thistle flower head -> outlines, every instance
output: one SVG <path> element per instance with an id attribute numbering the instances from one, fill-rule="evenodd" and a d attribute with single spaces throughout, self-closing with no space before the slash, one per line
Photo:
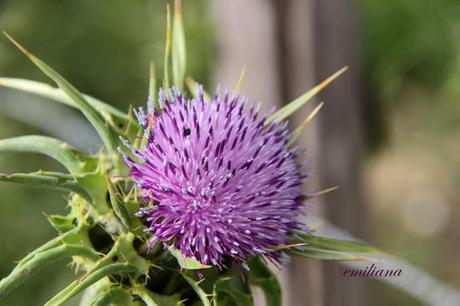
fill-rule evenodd
<path id="1" fill-rule="evenodd" d="M 225 267 L 224 259 L 229 258 L 242 263 L 250 255 L 261 255 L 278 262 L 282 253 L 275 247 L 288 244 L 289 231 L 299 228 L 300 224 L 296 220 L 302 207 L 300 187 L 305 177 L 295 160 L 296 152 L 287 146 L 288 136 L 287 123 L 272 123 L 267 126 L 265 118 L 258 118 L 258 110 L 253 107 L 249 108 L 244 97 L 217 94 L 209 103 L 204 101 L 202 92 L 197 99 L 187 100 L 178 90 L 173 90 L 167 97 L 160 92 L 160 102 L 163 106 L 161 113 L 156 112 L 150 100 L 147 114 L 140 108 L 135 112 L 148 137 L 147 144 L 139 150 L 126 143 L 133 153 L 133 159 L 125 154 L 125 159 L 131 170 L 131 176 L 143 192 L 144 204 L 139 214 L 150 224 L 147 230 L 153 234 L 151 245 L 159 239 L 167 246 L 179 249 L 185 256 L 194 257 L 202 263 Z"/>

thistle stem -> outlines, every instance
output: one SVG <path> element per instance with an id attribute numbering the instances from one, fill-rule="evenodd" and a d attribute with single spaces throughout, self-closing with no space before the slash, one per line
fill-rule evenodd
<path id="1" fill-rule="evenodd" d="M 93 250 L 85 246 L 64 244 L 62 245 L 35 255 L 34 257 L 19 267 L 15 269 L 6 277 L 0 281 L 0 299 L 2 298 L 48 264 L 67 258 L 74 256 L 83 256 L 95 260 L 99 258 L 98 254 Z"/>

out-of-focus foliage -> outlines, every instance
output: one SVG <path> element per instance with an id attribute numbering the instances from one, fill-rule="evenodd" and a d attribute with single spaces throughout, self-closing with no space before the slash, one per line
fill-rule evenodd
<path id="1" fill-rule="evenodd" d="M 460 1 L 456 0 L 361 0 L 361 31 L 363 35 L 363 64 L 367 95 L 364 100 L 367 140 L 371 149 L 378 149 L 387 136 L 391 143 L 391 150 L 383 150 L 370 161 L 367 192 L 369 196 L 370 210 L 374 210 L 372 218 L 375 230 L 375 238 L 388 247 L 402 254 L 410 262 L 458 288 L 459 282 L 458 265 L 449 259 L 458 256 L 458 244 L 451 242 L 458 237 L 458 209 L 460 166 L 458 152 L 458 137 L 460 130 Z M 372 291 L 380 305 L 421 305 L 420 301 L 413 300 L 376 282 Z M 439 228 L 431 234 L 420 234 L 431 225 L 423 220 L 424 216 Z M 412 229 L 409 220 L 415 220 Z"/>
<path id="2" fill-rule="evenodd" d="M 167 1 L 160 0 L 111 1 L 107 0 L 95 1 L 86 0 L 78 1 L 28 0 L 26 1 L 3 1 L 0 16 L 0 27 L 24 43 L 28 49 L 39 55 L 43 54 L 45 59 L 80 89 L 94 96 L 109 98 L 109 102 L 122 106 L 132 103 L 137 105 L 146 102 L 149 60 L 154 59 L 158 75 L 163 69 L 163 55 L 165 24 L 166 20 L 164 12 Z M 187 25 L 188 49 L 188 72 L 196 77 L 202 83 L 207 83 L 210 69 L 211 49 L 211 34 L 204 1 L 184 2 L 187 13 L 184 21 Z M 39 71 L 30 67 L 28 61 L 18 60 L 21 55 L 3 38 L 0 43 L 0 68 L 2 75 L 26 77 L 31 79 L 47 81 Z"/>
<path id="3" fill-rule="evenodd" d="M 400 0 L 372 1 L 362 0 L 361 5 L 361 11 L 363 42 L 363 49 L 367 96 L 365 100 L 365 121 L 368 128 L 368 142 L 371 148 L 380 143 L 385 136 L 386 125 L 385 120 L 388 111 L 398 103 L 398 95 L 409 86 L 416 86 L 426 93 L 431 95 L 436 94 L 453 73 L 457 73 L 456 65 L 459 49 L 460 2 L 455 0 Z M 428 99 L 436 104 L 437 99 Z"/>
<path id="4" fill-rule="evenodd" d="M 51 64 L 82 91 L 114 104 L 126 111 L 129 104 L 144 105 L 147 97 L 149 60 L 154 60 L 158 79 L 162 77 L 166 0 L 111 1 L 107 0 L 93 1 L 86 0 L 78 1 L 27 0 L 21 1 L 6 0 L 0 2 L 0 28 L 13 35 L 29 49 Z M 17 260 L 55 235 L 45 217 L 39 217 L 43 213 L 64 213 L 64 200 L 62 196 L 53 192 L 2 184 L 0 188 L 0 229 L 3 239 L 2 253 L 0 265 L 0 275 L 5 276 L 12 268 Z M 199 82 L 208 83 L 212 62 L 212 30 L 204 0 L 184 2 L 187 43 L 188 70 Z M 63 269 L 62 264 L 56 264 L 56 269 L 49 269 L 40 273 L 29 282 L 23 285 L 22 290 L 12 294 L 2 301 L 0 305 L 40 305 L 49 298 L 51 292 L 56 292 L 74 276 L 70 269 Z M 6 38 L 0 38 L 0 66 L 1 76 L 27 78 L 50 83 L 46 77 L 19 53 Z M 0 159 L 0 169 L 4 172 L 27 172 L 43 169 L 61 170 L 51 159 L 23 154 L 1 154 Z M 0 138 L 31 134 L 42 134 L 42 132 L 0 114 Z M 21 101 L 25 110 L 34 97 L 30 95 L 30 101 Z M 49 120 L 57 120 L 66 124 L 66 118 L 49 118 Z M 0 92 L 0 100 L 7 97 Z M 35 114 L 40 118 L 47 114 Z"/>

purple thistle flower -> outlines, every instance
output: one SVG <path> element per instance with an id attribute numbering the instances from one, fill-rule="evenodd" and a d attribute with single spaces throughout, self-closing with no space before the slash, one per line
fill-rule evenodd
<path id="1" fill-rule="evenodd" d="M 194 257 L 203 264 L 213 264 L 225 268 L 224 259 L 229 258 L 241 263 L 250 255 L 261 255 L 276 262 L 281 260 L 282 252 L 275 247 L 288 244 L 289 231 L 302 227 L 296 220 L 303 206 L 300 186 L 306 176 L 295 159 L 297 153 L 287 146 L 289 134 L 286 123 L 265 125 L 265 118 L 259 119 L 257 109 L 246 110 L 246 99 L 227 95 L 216 95 L 209 104 L 204 101 L 202 90 L 199 99 L 186 100 L 177 90 L 173 90 L 167 98 L 160 90 L 160 103 L 165 106 L 160 114 L 155 111 L 150 100 L 147 114 L 140 108 L 135 112 L 148 137 L 147 143 L 141 150 L 126 144 L 138 161 L 124 154 L 126 162 L 131 169 L 131 177 L 143 191 L 144 205 L 138 215 L 145 218 L 151 226 L 145 230 L 154 234 L 150 244 L 160 240 L 166 245 L 179 249 L 185 256 Z"/>

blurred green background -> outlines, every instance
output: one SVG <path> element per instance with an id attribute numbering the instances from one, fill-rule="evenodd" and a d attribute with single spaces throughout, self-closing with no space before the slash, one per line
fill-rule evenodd
<path id="1" fill-rule="evenodd" d="M 370 229 L 375 241 L 446 282 L 460 288 L 460 266 L 458 262 L 460 230 L 459 218 L 460 180 L 460 18 L 460 2 L 456 0 L 391 0 L 381 1 L 361 0 L 359 7 L 361 42 L 360 50 L 365 88 L 364 116 L 367 156 L 364 181 L 372 225 Z M 5 30 L 51 65 L 82 91 L 127 110 L 129 105 L 143 105 L 146 99 L 149 61 L 153 58 L 158 71 L 162 71 L 165 23 L 165 0 L 101 1 L 2 0 L 0 4 L 0 28 Z M 5 275 L 14 267 L 14 262 L 53 236 L 54 232 L 41 213 L 63 212 L 63 194 L 29 189 L 7 184 L 0 184 L 0 277 Z M 31 96 L 1 89 L 0 94 L 0 138 L 31 134 L 65 135 L 66 126 L 55 125 L 63 122 L 71 130 L 79 126 L 76 111 L 52 109 L 42 100 L 39 108 L 30 115 L 36 102 Z M 215 60 L 214 20 L 205 0 L 184 1 L 189 73 L 205 85 L 210 83 Z M 42 272 L 3 300 L 0 305 L 40 305 L 72 279 L 72 271 L 58 264 Z M 47 82 L 46 78 L 5 39 L 0 39 L 0 76 L 24 78 Z M 26 155 L 0 154 L 0 172 L 29 172 L 39 169 L 56 170 L 60 167 L 48 158 Z M 385 285 L 375 283 L 373 292 L 382 305 L 423 305 L 419 302 Z M 66 140 L 83 150 L 90 151 L 95 148 L 80 140 L 94 136 L 82 130 Z M 21 113 L 21 108 L 27 108 L 29 115 Z"/>

